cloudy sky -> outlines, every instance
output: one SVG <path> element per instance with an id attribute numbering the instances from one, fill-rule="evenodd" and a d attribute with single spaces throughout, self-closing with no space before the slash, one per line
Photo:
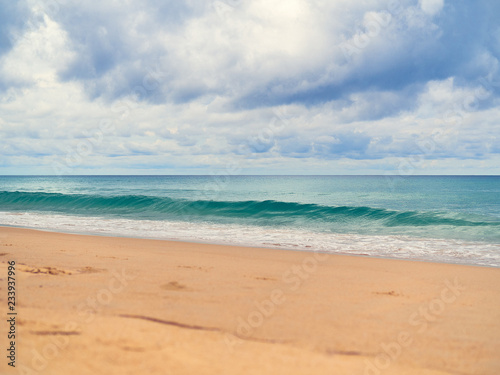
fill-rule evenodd
<path id="1" fill-rule="evenodd" d="M 500 174 L 500 2 L 496 0 L 212 0 L 74 1 L 66 0 L 22 1 L 0 0 L 0 174 Z"/>

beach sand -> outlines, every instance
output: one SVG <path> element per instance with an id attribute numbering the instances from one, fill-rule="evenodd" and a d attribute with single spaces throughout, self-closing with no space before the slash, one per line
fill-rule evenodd
<path id="1" fill-rule="evenodd" d="M 500 374 L 500 269 L 492 268 L 254 248 L 136 239 L 75 235 L 11 228 L 0 228 L 1 329 L 0 338 L 2 352 L 7 353 L 7 261 L 16 260 L 16 369 L 9 367 L 4 354 L 0 362 L 0 374 L 286 374 Z"/>

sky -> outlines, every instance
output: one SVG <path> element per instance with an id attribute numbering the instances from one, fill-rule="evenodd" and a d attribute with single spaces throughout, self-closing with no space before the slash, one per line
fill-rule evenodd
<path id="1" fill-rule="evenodd" d="M 500 2 L 496 0 L 214 0 L 72 1 L 65 0 L 21 1 L 0 0 L 0 174 L 60 175 L 103 174 L 377 174 L 381 175 L 464 174 L 500 174 Z"/>

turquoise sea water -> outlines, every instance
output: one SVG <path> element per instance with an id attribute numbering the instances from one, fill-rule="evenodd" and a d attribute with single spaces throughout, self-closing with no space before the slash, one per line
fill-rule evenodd
<path id="1" fill-rule="evenodd" d="M 19 176 L 0 176 L 0 225 L 8 225 L 74 232 L 260 246 L 336 252 L 500 266 L 500 176 L 418 176 L 404 177 L 378 176 L 65 176 L 61 177 Z"/>

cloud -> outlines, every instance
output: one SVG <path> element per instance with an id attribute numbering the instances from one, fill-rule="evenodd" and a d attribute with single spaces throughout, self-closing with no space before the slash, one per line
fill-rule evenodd
<path id="1" fill-rule="evenodd" d="M 444 0 L 419 0 L 419 4 L 422 10 L 426 13 L 432 15 L 439 13 L 442 9 L 444 5 Z"/>
<path id="2" fill-rule="evenodd" d="M 36 24 L 41 22 L 41 20 L 33 18 L 29 8 L 22 2 L 14 2 L 6 0 L 0 0 L 0 7 L 2 10 L 0 13 L 0 56 L 1 56 L 8 52 L 20 39 L 24 37 L 24 33 L 36 27 Z"/>
<path id="3" fill-rule="evenodd" d="M 66 32 L 73 58 L 57 72 L 62 81 L 81 81 L 91 99 L 102 98 L 111 101 L 134 94 L 151 103 L 175 102 L 180 103 L 190 102 L 214 95 L 229 98 L 228 108 L 235 110 L 295 103 L 313 105 L 369 90 L 408 91 L 427 81 L 455 77 L 470 80 L 485 74 L 498 61 L 494 55 L 494 42 L 484 43 L 496 22 L 485 18 L 489 9 L 488 2 L 469 3 L 461 1 L 445 4 L 441 1 L 401 1 L 399 6 L 391 6 L 381 1 L 373 1 L 369 8 L 353 2 L 341 1 L 313 4 L 301 0 L 269 2 L 251 1 L 203 3 L 194 1 L 182 3 L 172 1 L 163 3 L 149 1 L 142 4 L 97 3 L 61 4 L 50 16 Z M 147 80 L 156 90 L 139 90 Z M 479 52 L 485 56 L 481 63 L 472 61 Z M 446 10 L 436 19 L 436 12 L 444 6 Z"/>
<path id="4" fill-rule="evenodd" d="M 43 4 L 1 2 L 0 29 L 0 136 L 6 144 L 0 151 L 4 165 L 0 172 L 52 173 L 52 166 L 78 157 L 79 163 L 70 166 L 72 173 L 91 171 L 136 173 L 140 170 L 207 173 L 210 168 L 220 169 L 236 161 L 246 160 L 243 170 L 249 173 L 344 172 L 374 173 L 397 167 L 399 160 L 420 154 L 425 160 L 419 164 L 423 174 L 435 169 L 456 171 L 449 160 L 458 160 L 469 171 L 475 160 L 485 173 L 499 173 L 497 141 L 500 97 L 500 2 L 483 0 L 473 3 L 466 1 L 415 0 L 355 2 L 346 0 L 309 2 L 304 0 L 172 1 L 66 3 L 55 0 Z M 421 145 L 432 142 L 432 151 Z"/>

